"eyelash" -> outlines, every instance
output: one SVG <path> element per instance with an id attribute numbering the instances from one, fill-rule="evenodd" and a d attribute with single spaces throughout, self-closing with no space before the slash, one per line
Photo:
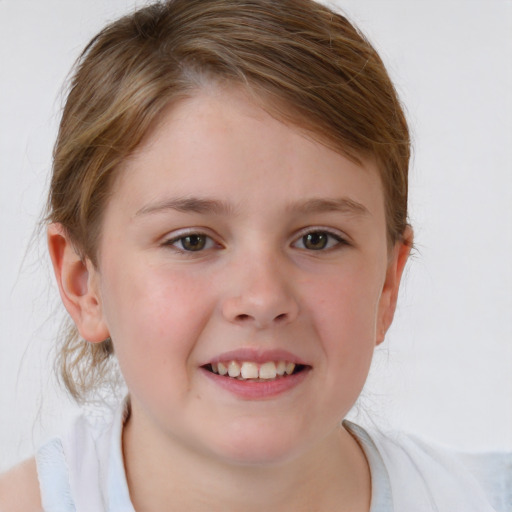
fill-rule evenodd
<path id="1" fill-rule="evenodd" d="M 171 248 L 181 253 L 188 253 L 201 252 L 205 250 L 211 249 L 215 246 L 221 247 L 220 245 L 214 241 L 212 237 L 202 232 L 198 231 L 191 231 L 189 232 L 183 232 L 176 236 L 170 239 L 164 241 L 163 245 Z M 184 241 L 195 237 L 199 239 L 204 239 L 204 245 L 197 250 L 189 249 L 184 248 Z M 178 247 L 177 244 L 181 244 L 181 247 Z"/>
<path id="2" fill-rule="evenodd" d="M 325 252 L 333 250 L 341 246 L 350 244 L 341 235 L 326 228 L 317 227 L 319 228 L 308 228 L 301 231 L 295 241 L 292 245 L 296 247 L 296 244 L 302 243 L 303 247 L 297 247 L 302 250 L 309 251 Z M 310 236 L 313 235 L 326 235 L 326 246 L 315 249 L 309 248 L 304 246 L 306 237 Z"/>
<path id="3" fill-rule="evenodd" d="M 333 250 L 340 246 L 350 244 L 342 236 L 327 229 L 319 228 L 308 228 L 300 231 L 291 246 L 305 251 L 322 252 Z M 192 231 L 188 232 L 183 232 L 172 238 L 164 241 L 163 245 L 171 248 L 181 253 L 190 254 L 195 252 L 199 253 L 216 247 L 221 248 L 222 246 L 216 242 L 211 236 L 199 231 Z M 316 241 L 322 244 L 325 240 L 325 246 L 321 246 L 317 248 L 310 248 L 306 247 L 306 237 L 316 235 L 321 239 Z M 203 244 L 197 250 L 185 248 L 184 244 L 186 239 L 192 239 L 191 241 L 200 243 L 202 238 Z M 302 248 L 296 245 L 302 242 Z M 315 243 L 315 238 L 309 242 Z M 326 237 L 322 240 L 322 236 Z M 179 248 L 178 244 L 182 245 Z"/>

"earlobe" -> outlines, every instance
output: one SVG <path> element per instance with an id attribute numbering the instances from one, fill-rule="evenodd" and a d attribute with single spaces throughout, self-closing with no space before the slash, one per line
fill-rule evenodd
<path id="1" fill-rule="evenodd" d="M 408 225 L 404 232 L 402 239 L 395 244 L 387 267 L 386 276 L 379 304 L 379 309 L 377 321 L 376 343 L 377 345 L 383 342 L 386 334 L 392 322 L 396 308 L 401 278 L 411 250 L 413 242 L 413 232 L 411 227 Z"/>
<path id="2" fill-rule="evenodd" d="M 108 329 L 104 321 L 101 300 L 98 283 L 99 275 L 89 259 L 84 259 L 79 255 L 62 225 L 55 223 L 48 225 L 47 237 L 49 251 L 61 298 L 66 309 L 72 318 L 81 336 L 86 340 L 94 343 L 104 341 L 109 335 Z"/>

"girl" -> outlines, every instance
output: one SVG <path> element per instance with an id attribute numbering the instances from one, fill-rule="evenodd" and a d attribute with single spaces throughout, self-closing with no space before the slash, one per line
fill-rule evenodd
<path id="1" fill-rule="evenodd" d="M 475 460 L 455 460 L 403 435 L 388 436 L 341 421 L 357 399 L 365 381 L 375 346 L 383 341 L 394 314 L 400 280 L 413 241 L 412 230 L 407 221 L 408 128 L 398 99 L 380 58 L 361 34 L 343 17 L 309 0 L 175 0 L 147 7 L 106 27 L 84 50 L 72 82 L 56 143 L 48 209 L 48 243 L 61 298 L 73 321 L 61 351 L 63 379 L 74 398 L 85 400 L 108 378 L 115 357 L 129 392 L 113 418 L 79 418 L 66 434 L 42 446 L 35 458 L 4 478 L 0 487 L 1 505 L 7 510 L 220 510 L 481 511 L 506 510 L 510 503 L 510 476 L 504 473 L 505 458 L 477 466 Z"/>

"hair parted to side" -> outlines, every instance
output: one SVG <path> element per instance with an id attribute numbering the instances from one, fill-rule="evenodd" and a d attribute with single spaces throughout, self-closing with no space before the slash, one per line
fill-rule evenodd
<path id="1" fill-rule="evenodd" d="M 392 244 L 401 238 L 407 225 L 407 200 L 410 147 L 408 127 L 397 95 L 380 57 L 361 33 L 343 16 L 312 0 L 170 0 L 145 7 L 109 25 L 92 39 L 77 61 L 54 150 L 54 162 L 47 209 L 47 221 L 61 224 L 81 255 L 96 265 L 102 215 L 120 164 L 134 151 L 167 106 L 215 83 L 243 87 L 276 117 L 308 130 L 314 137 L 357 161 L 362 157 L 374 157 L 378 164 L 384 191 L 388 237 Z M 59 356 L 61 378 L 74 398 L 82 401 L 107 373 L 113 349 L 111 339 L 96 345 L 81 340 L 75 327 L 68 327 Z"/>

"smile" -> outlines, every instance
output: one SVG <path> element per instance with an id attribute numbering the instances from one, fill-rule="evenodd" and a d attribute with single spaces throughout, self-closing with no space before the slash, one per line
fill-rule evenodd
<path id="1" fill-rule="evenodd" d="M 208 364 L 202 367 L 215 374 L 239 380 L 262 381 L 269 381 L 278 379 L 298 373 L 305 369 L 305 365 L 297 364 L 287 361 L 270 361 L 259 363 L 252 361 L 240 361 L 233 360 Z"/>

